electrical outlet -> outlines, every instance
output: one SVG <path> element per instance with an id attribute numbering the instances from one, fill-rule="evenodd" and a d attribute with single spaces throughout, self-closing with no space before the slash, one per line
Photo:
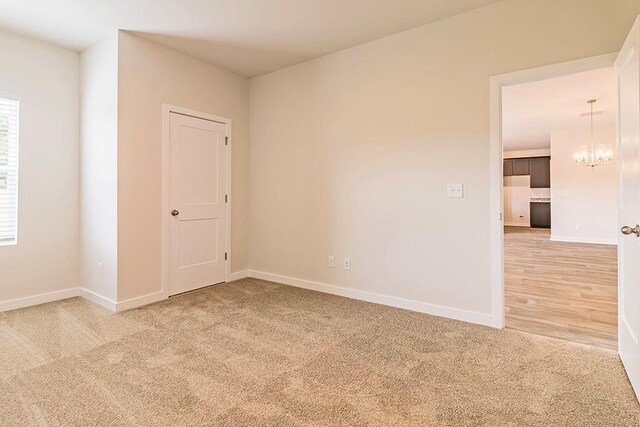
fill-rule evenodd
<path id="1" fill-rule="evenodd" d="M 447 189 L 447 194 L 448 198 L 462 198 L 464 197 L 463 190 L 463 184 L 448 184 Z"/>
<path id="2" fill-rule="evenodd" d="M 335 257 L 333 256 L 329 256 L 328 259 L 328 267 L 331 268 L 335 268 Z"/>
<path id="3" fill-rule="evenodd" d="M 103 277 L 104 275 L 104 264 L 100 262 L 99 264 L 98 262 L 98 277 Z"/>
<path id="4" fill-rule="evenodd" d="M 343 266 L 344 270 L 345 270 L 349 271 L 351 267 L 350 258 L 349 259 L 348 257 L 343 259 Z"/>

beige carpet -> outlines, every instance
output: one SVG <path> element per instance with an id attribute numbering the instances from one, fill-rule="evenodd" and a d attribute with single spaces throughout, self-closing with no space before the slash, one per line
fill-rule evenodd
<path id="1" fill-rule="evenodd" d="M 470 425 L 507 426 L 640 426 L 640 409 L 615 352 L 507 330 L 502 331 L 251 279 L 247 279 L 176 297 L 164 302 L 116 315 L 79 298 L 0 314 L 0 426 L 172 426 L 195 425 L 228 426 L 364 426 L 371 425 L 460 426 Z"/>

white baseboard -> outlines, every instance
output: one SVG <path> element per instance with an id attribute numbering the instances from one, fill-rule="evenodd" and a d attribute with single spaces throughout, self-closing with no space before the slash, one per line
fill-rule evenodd
<path id="1" fill-rule="evenodd" d="M 161 301 L 168 298 L 164 291 L 159 291 L 153 293 L 117 302 L 115 311 L 120 312 L 131 309 L 150 304 Z"/>
<path id="2" fill-rule="evenodd" d="M 499 323 L 495 320 L 493 315 L 484 313 L 475 312 L 422 302 L 403 298 L 390 296 L 359 290 L 305 280 L 263 272 L 250 270 L 249 277 L 280 283 L 296 287 L 317 291 L 350 298 L 409 310 L 452 319 L 499 328 Z"/>
<path id="3" fill-rule="evenodd" d="M 580 237 L 576 236 L 560 236 L 552 234 L 550 238 L 551 241 L 563 242 L 580 243 L 602 244 L 611 245 L 617 245 L 618 243 L 617 239 L 601 238 Z"/>
<path id="4" fill-rule="evenodd" d="M 249 270 L 245 270 L 236 272 L 230 274 L 228 282 L 229 281 L 230 282 L 243 279 L 249 277 Z"/>
<path id="5" fill-rule="evenodd" d="M 0 301 L 0 312 L 38 305 L 42 304 L 79 296 L 79 288 L 69 288 L 62 290 L 56 291 L 25 297 L 8 300 L 4 301 Z"/>
<path id="6" fill-rule="evenodd" d="M 72 288 L 20 298 L 3 301 L 0 301 L 0 312 L 33 306 L 80 296 L 113 312 L 119 312 L 156 302 L 166 299 L 166 295 L 162 291 L 122 301 L 116 302 L 85 288 Z"/>
<path id="7" fill-rule="evenodd" d="M 114 312 L 120 312 L 160 301 L 166 299 L 167 297 L 164 292 L 160 291 L 153 293 L 117 302 L 84 288 L 81 288 L 80 295 L 88 300 Z"/>
<path id="8" fill-rule="evenodd" d="M 117 303 L 114 301 L 85 288 L 79 288 L 80 296 L 88 300 L 109 310 L 115 312 L 117 311 Z"/>
<path id="9" fill-rule="evenodd" d="M 91 295 L 87 298 L 115 312 L 121 312 L 127 310 L 158 302 L 168 298 L 168 295 L 162 290 L 153 293 L 117 302 L 104 298 L 96 294 Z M 231 273 L 229 277 L 229 281 L 234 281 L 249 277 L 249 271 L 247 270 Z M 103 300 L 91 299 L 96 297 Z"/>
<path id="10" fill-rule="evenodd" d="M 501 327 L 492 314 L 488 314 L 470 311 L 413 300 L 316 282 L 264 272 L 249 270 L 231 273 L 230 281 L 251 277 L 275 282 L 297 287 L 355 299 L 404 309 L 493 327 Z M 166 299 L 167 295 L 162 291 L 155 292 L 150 294 L 117 302 L 84 288 L 73 288 L 39 295 L 0 302 L 0 311 L 4 311 L 80 296 L 113 312 L 119 312 L 150 304 Z"/>

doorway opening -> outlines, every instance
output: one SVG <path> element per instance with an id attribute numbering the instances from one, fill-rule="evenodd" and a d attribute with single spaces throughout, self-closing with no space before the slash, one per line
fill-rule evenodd
<path id="1" fill-rule="evenodd" d="M 615 56 L 609 55 L 512 74 L 499 85 L 500 125 L 499 134 L 502 183 L 499 193 L 502 217 L 499 240 L 503 258 L 500 266 L 503 282 L 503 293 L 499 299 L 502 308 L 503 326 L 525 332 L 616 350 L 618 333 L 617 182 L 616 130 L 617 112 L 617 87 L 613 65 Z M 590 162 L 592 143 L 599 150 L 607 149 L 612 157 L 601 160 L 598 165 L 584 165 L 580 155 L 587 148 Z"/>

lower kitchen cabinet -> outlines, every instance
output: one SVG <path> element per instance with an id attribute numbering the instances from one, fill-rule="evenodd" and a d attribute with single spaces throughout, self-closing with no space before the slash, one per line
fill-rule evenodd
<path id="1" fill-rule="evenodd" d="M 551 228 L 551 211 L 549 202 L 530 202 L 530 226 L 533 228 Z"/>

